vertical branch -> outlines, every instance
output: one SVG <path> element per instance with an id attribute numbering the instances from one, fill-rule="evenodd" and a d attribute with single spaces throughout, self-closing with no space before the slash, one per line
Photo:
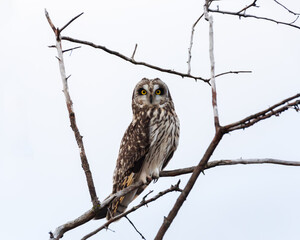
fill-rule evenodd
<path id="1" fill-rule="evenodd" d="M 209 49 L 211 65 L 211 76 L 212 98 L 212 103 L 213 107 L 215 128 L 216 130 L 215 135 L 204 155 L 194 170 L 192 174 L 185 187 L 178 198 L 177 198 L 176 202 L 166 218 L 165 216 L 163 223 L 160 228 L 156 235 L 155 240 L 161 240 L 177 215 L 177 214 L 193 187 L 200 174 L 204 170 L 206 165 L 214 151 L 218 145 L 222 138 L 225 133 L 223 129 L 219 124 L 219 118 L 218 114 L 216 93 L 215 74 L 214 50 L 213 45 L 214 47 L 213 40 L 213 17 L 208 15 L 208 8 L 210 1 L 206 0 L 204 7 L 204 13 L 205 19 L 209 21 Z"/>
<path id="2" fill-rule="evenodd" d="M 56 37 L 56 50 L 57 48 L 59 66 L 63 87 L 63 91 L 69 115 L 71 126 L 75 136 L 76 141 L 80 151 L 80 156 L 83 170 L 84 170 L 87 182 L 92 203 L 94 208 L 98 208 L 99 203 L 94 184 L 91 171 L 90 170 L 88 161 L 86 155 L 83 142 L 82 137 L 77 126 L 76 121 L 75 114 L 73 108 L 73 103 L 70 96 L 68 86 L 68 78 L 66 74 L 64 62 L 63 53 L 61 42 L 61 31 L 64 29 L 72 22 L 82 14 L 82 13 L 74 18 L 65 25 L 61 30 L 55 27 L 51 20 L 47 11 L 45 9 L 45 14 L 50 26 L 54 32 Z"/>
<path id="3" fill-rule="evenodd" d="M 204 6 L 204 10 L 205 18 L 208 22 L 209 20 L 209 51 L 211 67 L 211 80 L 210 80 L 212 91 L 212 102 L 214 118 L 214 122 L 216 131 L 220 128 L 219 117 L 218 113 L 217 98 L 216 86 L 215 77 L 215 68 L 214 49 L 214 44 L 213 25 L 213 18 L 212 16 L 208 14 L 208 10 L 209 2 L 210 1 L 206 0 L 206 4 Z"/>

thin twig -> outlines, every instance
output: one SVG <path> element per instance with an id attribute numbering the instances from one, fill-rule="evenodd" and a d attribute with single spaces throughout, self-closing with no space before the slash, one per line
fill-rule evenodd
<path id="1" fill-rule="evenodd" d="M 147 205 L 147 204 L 156 200 L 161 197 L 170 192 L 177 191 L 182 191 L 179 187 L 180 181 L 178 181 L 176 185 L 172 185 L 170 188 L 158 193 L 157 195 L 147 200 L 143 201 L 139 204 L 135 206 L 123 213 L 114 217 L 109 220 L 104 224 L 103 225 L 92 232 L 83 237 L 81 240 L 85 240 L 96 234 L 103 229 L 107 228 L 111 223 L 116 221 L 123 217 L 128 215 L 130 213 L 135 211 L 141 207 Z"/>
<path id="2" fill-rule="evenodd" d="M 143 235 L 136 227 L 132 221 L 127 217 L 129 216 L 125 216 L 125 217 L 133 227 L 137 233 L 141 236 L 141 238 L 146 240 L 146 239 Z"/>
<path id="3" fill-rule="evenodd" d="M 287 7 L 276 0 L 273 1 L 282 7 L 290 13 L 294 15 L 299 16 L 300 14 L 300 13 L 296 13 L 287 8 Z"/>
<path id="4" fill-rule="evenodd" d="M 208 11 L 210 12 L 222 14 L 232 15 L 240 17 L 249 18 L 254 18 L 256 19 L 268 21 L 283 25 L 289 26 L 295 28 L 300 29 L 300 26 L 299 26 L 289 23 L 278 21 L 270 18 L 247 14 L 234 12 L 226 11 L 222 11 L 218 9 L 209 9 Z"/>
<path id="5" fill-rule="evenodd" d="M 81 48 L 81 46 L 77 46 L 77 47 L 70 48 L 62 51 L 64 53 L 68 52 L 69 51 L 73 51 L 73 50 Z"/>
<path id="6" fill-rule="evenodd" d="M 245 13 L 247 9 L 252 8 L 250 7 L 255 7 L 256 5 L 257 0 L 254 0 L 251 4 L 245 7 L 236 13 L 239 13 L 237 14 L 244 12 Z"/>
<path id="7" fill-rule="evenodd" d="M 74 21 L 82 15 L 85 13 L 83 12 L 79 14 L 73 18 L 66 24 L 60 29 L 60 33 L 61 32 L 67 27 Z"/>
<path id="8" fill-rule="evenodd" d="M 203 18 L 204 14 L 203 12 L 197 20 L 196 20 L 192 26 L 190 41 L 190 45 L 188 49 L 188 62 L 187 60 L 188 68 L 188 74 L 192 73 L 191 72 L 191 65 L 192 51 L 194 35 L 195 28 L 199 21 Z M 212 2 L 212 0 L 209 3 L 209 7 Z"/>
<path id="9" fill-rule="evenodd" d="M 252 71 L 246 70 L 243 70 L 239 71 L 229 71 L 214 75 L 216 76 L 214 77 L 218 77 L 229 74 L 233 74 L 248 73 L 252 73 Z"/>
<path id="10" fill-rule="evenodd" d="M 135 44 L 135 47 L 133 53 L 131 57 L 131 59 L 135 59 L 134 58 L 137 48 L 138 44 Z"/>
<path id="11" fill-rule="evenodd" d="M 271 164 L 289 166 L 300 166 L 300 161 L 290 161 L 275 159 L 269 158 L 266 158 L 262 159 L 247 159 L 227 160 L 219 160 L 208 162 L 204 169 L 205 170 L 206 170 L 219 166 L 227 166 L 243 164 L 243 165 L 260 164 Z M 174 170 L 170 170 L 162 171 L 160 173 L 160 177 L 172 177 L 192 173 L 196 167 L 197 166 L 192 166 L 194 167 L 183 168 Z"/>

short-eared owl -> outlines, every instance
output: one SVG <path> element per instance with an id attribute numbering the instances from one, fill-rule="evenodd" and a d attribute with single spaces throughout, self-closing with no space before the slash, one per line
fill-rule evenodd
<path id="1" fill-rule="evenodd" d="M 158 178 L 161 170 L 166 167 L 178 145 L 179 135 L 179 120 L 176 114 L 169 89 L 165 83 L 158 78 L 151 80 L 144 78 L 136 86 L 133 91 L 132 102 L 133 118 L 122 139 L 113 179 L 113 188 L 112 193 L 115 193 L 125 188 L 138 181 L 142 181 L 149 184 L 149 180 Z M 120 198 L 115 199 L 108 208 L 106 217 L 109 219 L 125 211 L 130 202 L 134 200 L 145 188 L 144 186 Z"/>

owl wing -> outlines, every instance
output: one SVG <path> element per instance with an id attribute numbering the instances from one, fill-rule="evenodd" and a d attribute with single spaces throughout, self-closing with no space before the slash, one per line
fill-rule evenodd
<path id="1" fill-rule="evenodd" d="M 145 119 L 142 121 L 134 121 L 130 124 L 125 133 L 122 139 L 116 166 L 113 179 L 113 194 L 129 186 L 136 181 L 141 169 L 145 159 L 145 157 L 149 150 L 150 145 L 149 136 L 149 120 Z M 132 201 L 135 196 L 129 194 L 113 201 L 109 208 L 111 216 L 114 216 L 117 211 L 120 212 L 120 208 L 121 202 L 124 206 L 125 210 L 130 201 Z M 139 193 L 143 190 L 138 190 Z M 134 195 L 137 193 L 135 191 Z"/>

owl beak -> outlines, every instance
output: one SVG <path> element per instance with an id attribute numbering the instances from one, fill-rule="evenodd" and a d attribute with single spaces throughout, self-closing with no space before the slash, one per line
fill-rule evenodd
<path id="1" fill-rule="evenodd" d="M 153 100 L 153 96 L 152 95 L 148 96 L 150 97 L 150 104 L 152 104 Z"/>

